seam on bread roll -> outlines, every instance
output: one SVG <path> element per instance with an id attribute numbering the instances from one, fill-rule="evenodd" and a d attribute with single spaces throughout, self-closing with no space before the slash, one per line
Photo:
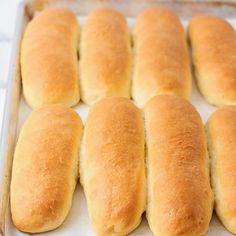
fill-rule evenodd
<path id="1" fill-rule="evenodd" d="M 114 97 L 112 98 L 106 98 L 101 100 L 91 107 L 86 123 L 82 144 L 80 162 L 80 171 L 81 177 L 80 179 L 84 189 L 91 223 L 96 231 L 100 236 L 117 235 L 124 236 L 136 228 L 140 223 L 142 214 L 145 209 L 145 172 L 144 149 L 144 130 L 141 112 L 128 98 Z"/>
<path id="2" fill-rule="evenodd" d="M 33 109 L 44 105 L 59 103 L 70 106 L 77 104 L 80 98 L 79 92 L 78 69 L 77 65 L 78 61 L 77 57 L 79 36 L 79 25 L 75 15 L 70 10 L 62 8 L 52 8 L 45 10 L 31 20 L 26 27 L 23 37 L 21 48 L 21 53 L 20 57 L 23 88 L 24 95 L 27 102 Z"/>
<path id="3" fill-rule="evenodd" d="M 197 236 L 202 235 L 207 232 L 212 213 L 213 205 L 213 199 L 209 177 L 209 163 L 204 128 L 200 116 L 193 106 L 185 100 L 177 96 L 169 95 L 160 95 L 152 98 L 144 107 L 147 151 L 146 152 L 147 174 L 147 218 L 151 229 L 154 235 L 159 236 L 164 236 L 169 235 L 178 236 L 182 235 L 189 236 Z"/>
<path id="4" fill-rule="evenodd" d="M 188 34 L 192 49 L 192 54 L 195 76 L 199 90 L 208 103 L 219 106 L 226 105 L 232 105 L 236 104 L 236 56 L 235 58 L 236 50 L 236 34 L 234 28 L 224 19 L 216 16 L 204 15 L 194 16 L 190 22 L 188 28 Z"/>
<path id="5" fill-rule="evenodd" d="M 235 199 L 236 187 L 236 179 L 235 175 L 236 167 L 235 161 L 236 145 L 236 106 L 227 106 L 219 109 L 211 115 L 207 122 L 206 127 L 208 138 L 208 147 L 211 159 L 211 180 L 213 189 L 215 196 L 215 209 L 217 214 L 219 218 L 223 224 L 228 230 L 234 234 L 236 234 L 236 209 L 235 211 L 236 203 Z"/>
<path id="6" fill-rule="evenodd" d="M 151 97 L 161 94 L 174 94 L 185 98 L 189 98 L 191 93 L 191 70 L 189 60 L 188 49 L 184 29 L 175 13 L 168 9 L 163 7 L 156 7 L 147 9 L 140 13 L 137 19 L 133 30 L 134 48 L 134 69 L 132 91 L 132 97 L 141 108 Z"/>
<path id="7" fill-rule="evenodd" d="M 82 30 L 80 46 L 80 57 L 81 55 L 80 65 L 81 81 L 80 79 L 81 93 L 81 98 L 86 104 L 91 105 L 103 98 L 113 96 L 118 96 L 130 98 L 131 68 L 131 60 L 132 62 L 130 35 L 129 29 L 125 18 L 122 14 L 115 10 L 106 8 L 102 8 L 94 11 L 89 15 Z"/>
<path id="8" fill-rule="evenodd" d="M 79 169 L 79 161 L 78 157 L 83 124 L 78 114 L 70 108 L 59 105 L 49 105 L 32 112 L 24 124 L 20 133 L 16 146 L 13 163 L 10 197 L 12 219 L 15 225 L 19 230 L 30 233 L 38 233 L 52 230 L 60 226 L 66 218 L 72 203 L 73 193 L 77 182 Z"/>

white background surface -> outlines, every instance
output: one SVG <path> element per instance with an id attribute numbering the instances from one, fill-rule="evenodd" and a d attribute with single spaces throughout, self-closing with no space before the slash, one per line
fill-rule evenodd
<path id="1" fill-rule="evenodd" d="M 2 120 L 3 114 L 3 110 L 5 99 L 5 92 L 8 73 L 8 69 L 9 65 L 11 50 L 12 41 L 14 33 L 14 29 L 16 18 L 15 20 L 16 15 L 17 7 L 20 0 L 0 0 L 0 135 L 1 133 Z"/>

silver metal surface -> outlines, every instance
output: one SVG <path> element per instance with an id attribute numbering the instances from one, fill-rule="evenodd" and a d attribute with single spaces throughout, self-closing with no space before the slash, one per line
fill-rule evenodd
<path id="1" fill-rule="evenodd" d="M 20 76 L 19 55 L 21 36 L 25 25 L 27 21 L 27 17 L 25 14 L 25 2 L 19 5 L 16 21 L 15 36 L 13 44 L 13 48 L 11 58 L 9 69 L 6 97 L 4 108 L 4 113 L 2 125 L 2 131 L 0 139 L 0 235 L 5 236 L 5 217 L 7 206 L 8 208 L 10 182 L 12 163 L 15 140 L 16 129 L 18 113 L 18 107 L 20 95 L 20 87 L 21 83 Z"/>
<path id="2" fill-rule="evenodd" d="M 174 11 L 181 17 L 189 18 L 196 14 L 209 13 L 221 16 L 226 16 L 230 18 L 235 16 L 236 0 L 34 0 L 30 0 L 27 9 L 29 14 L 33 15 L 35 11 L 43 10 L 42 8 L 53 6 L 69 6 L 76 14 L 81 15 L 86 15 L 92 10 L 98 7 L 110 7 L 115 8 L 121 12 L 128 17 L 136 16 L 142 9 L 158 5 L 162 5 L 166 6 Z"/>

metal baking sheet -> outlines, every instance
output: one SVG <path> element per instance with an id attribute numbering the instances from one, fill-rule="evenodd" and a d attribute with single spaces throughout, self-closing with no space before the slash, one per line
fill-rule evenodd
<path id="1" fill-rule="evenodd" d="M 18 56 L 20 43 L 23 30 L 29 18 L 25 10 L 25 2 L 19 7 L 15 39 L 13 51 L 11 67 L 9 78 L 5 108 L 5 113 L 3 125 L 3 130 L 1 142 L 0 157 L 1 164 L 0 165 L 0 235 L 9 236 L 16 236 L 35 235 L 21 232 L 16 229 L 13 224 L 11 218 L 9 206 L 9 188 L 11 172 L 12 157 L 16 140 L 22 125 L 31 111 L 30 107 L 26 103 L 21 93 L 21 87 Z M 82 189 L 79 183 L 78 183 L 74 194 L 72 207 L 64 223 L 56 230 L 44 233 L 41 235 L 48 236 L 64 236 L 68 235 L 73 236 L 77 236 L 79 232 L 84 236 L 96 236 L 96 235 L 91 226 L 89 221 L 85 197 Z M 204 123 L 210 115 L 217 108 L 206 103 L 199 93 L 193 80 L 193 88 L 191 100 L 201 115 Z M 232 235 L 225 229 L 214 214 L 210 226 L 209 230 L 206 236 L 228 236 Z M 149 229 L 144 213 L 142 222 L 138 228 L 129 235 L 133 236 L 149 236 L 153 235 Z M 80 114 L 84 124 L 89 110 L 88 106 L 82 103 L 80 103 L 73 108 Z M 134 22 L 134 17 L 126 17 L 131 29 Z M 77 16 L 82 26 L 86 18 L 86 17 Z M 229 19 L 230 23 L 236 26 L 236 19 Z M 186 28 L 187 23 L 187 19 L 181 21 Z"/>

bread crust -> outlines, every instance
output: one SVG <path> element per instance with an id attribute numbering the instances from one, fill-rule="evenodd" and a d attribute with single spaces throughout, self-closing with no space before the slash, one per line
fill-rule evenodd
<path id="1" fill-rule="evenodd" d="M 79 160 L 78 156 L 79 152 L 80 141 L 82 133 L 82 123 L 80 118 L 76 112 L 69 108 L 59 105 L 50 105 L 43 108 L 38 109 L 32 112 L 24 124 L 20 133 L 16 146 L 14 155 L 10 195 L 11 211 L 13 221 L 15 225 L 19 230 L 30 233 L 36 233 L 48 231 L 56 228 L 61 225 L 68 213 L 71 206 L 73 194 L 77 181 L 79 168 L 78 164 Z"/>
<path id="2" fill-rule="evenodd" d="M 91 222 L 98 235 L 103 236 L 117 235 L 124 236 L 136 228 L 139 224 L 141 220 L 141 216 L 145 208 L 145 175 L 144 152 L 144 130 L 141 112 L 131 101 L 126 98 L 116 97 L 103 99 L 92 106 L 87 119 L 82 145 L 81 160 L 81 181 L 86 195 L 88 210 Z"/>
<path id="3" fill-rule="evenodd" d="M 236 34 L 232 26 L 226 21 L 220 17 L 207 15 L 201 15 L 193 18 L 190 23 L 188 28 L 190 41 L 191 41 L 193 61 L 195 72 L 196 81 L 200 91 L 206 100 L 211 104 L 219 106 L 226 105 L 232 105 L 236 104 Z"/>
<path id="4" fill-rule="evenodd" d="M 77 55 L 79 35 L 79 25 L 74 14 L 70 10 L 62 8 L 52 8 L 43 11 L 29 22 L 25 30 L 21 47 L 21 56 L 20 56 L 22 80 L 23 84 L 23 93 L 28 104 L 33 108 L 37 108 L 44 105 L 51 104 L 57 104 L 59 103 L 70 106 L 77 104 L 80 98 L 79 92 L 78 63 Z"/>
<path id="5" fill-rule="evenodd" d="M 236 194 L 236 163 L 235 159 L 236 153 L 236 106 L 228 106 L 219 109 L 211 115 L 206 125 L 206 129 L 208 137 L 208 147 L 211 159 L 211 178 L 213 189 L 215 196 L 215 209 L 218 216 L 226 228 L 234 234 L 236 234 L 236 202 L 235 198 Z"/>
<path id="6" fill-rule="evenodd" d="M 212 214 L 213 200 L 209 177 L 209 164 L 203 125 L 200 116 L 193 106 L 185 100 L 177 96 L 169 95 L 160 95 L 152 98 L 144 107 L 146 131 L 146 143 L 147 153 L 146 157 L 147 169 L 147 187 L 148 191 L 147 206 L 147 218 L 151 229 L 154 235 L 159 236 L 197 236 L 204 235 L 208 229 Z"/>
<path id="7" fill-rule="evenodd" d="M 121 13 L 112 9 L 102 8 L 91 12 L 83 28 L 82 32 L 80 48 L 80 55 L 81 59 L 80 63 L 81 83 L 81 97 L 84 103 L 91 105 L 102 98 L 113 96 L 120 96 L 130 98 L 131 68 L 131 63 L 132 59 L 131 54 L 131 46 L 129 29 L 125 18 Z"/>
<path id="8" fill-rule="evenodd" d="M 174 94 L 185 98 L 189 98 L 191 94 L 191 72 L 189 60 L 187 44 L 184 30 L 179 19 L 175 13 L 168 9 L 163 7 L 155 7 L 144 10 L 137 18 L 133 32 L 134 48 L 134 72 L 132 88 L 132 96 L 133 98 L 139 106 L 143 106 L 153 96 L 161 94 Z"/>

